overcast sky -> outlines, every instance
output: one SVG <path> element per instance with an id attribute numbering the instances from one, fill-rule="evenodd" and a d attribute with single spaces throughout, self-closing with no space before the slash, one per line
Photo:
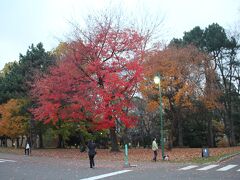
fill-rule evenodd
<path id="1" fill-rule="evenodd" d="M 152 15 L 164 18 L 164 28 L 167 33 L 163 39 L 169 40 L 175 37 L 179 38 L 183 36 L 183 32 L 191 30 L 193 27 L 198 26 L 204 28 L 210 24 L 217 23 L 227 29 L 240 19 L 240 0 L 111 0 L 29 0 L 0 0 L 0 69 L 2 69 L 5 63 L 19 59 L 19 53 L 25 54 L 28 48 L 32 43 L 36 45 L 38 42 L 42 42 L 46 50 L 50 50 L 57 46 L 60 40 L 64 40 L 64 36 L 70 32 L 70 26 L 68 22 L 74 20 L 81 20 L 81 17 L 85 16 L 103 8 L 109 7 L 110 4 L 115 6 L 121 3 L 124 11 L 136 16 L 141 14 L 148 13 Z"/>

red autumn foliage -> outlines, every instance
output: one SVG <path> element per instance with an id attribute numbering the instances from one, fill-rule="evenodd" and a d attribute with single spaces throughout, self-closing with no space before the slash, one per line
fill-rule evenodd
<path id="1" fill-rule="evenodd" d="M 72 121 L 76 122 L 83 121 L 87 121 L 95 125 L 94 127 L 98 129 L 104 129 L 114 127 L 116 120 L 120 120 L 126 126 L 130 126 L 134 124 L 134 118 L 129 115 L 127 110 L 131 107 L 130 99 L 135 93 L 137 83 L 141 80 L 142 69 L 141 65 L 144 52 L 143 49 L 144 38 L 135 31 L 128 29 L 119 30 L 109 26 L 105 27 L 101 26 L 97 26 L 98 30 L 95 30 L 94 33 L 89 33 L 91 37 L 82 36 L 82 38 L 68 44 L 68 48 L 67 53 L 57 66 L 51 68 L 49 74 L 40 79 L 36 80 L 31 92 L 32 96 L 37 102 L 37 107 L 31 110 L 36 120 L 42 121 L 45 123 L 51 123 L 55 124 L 60 120 L 67 122 Z"/>

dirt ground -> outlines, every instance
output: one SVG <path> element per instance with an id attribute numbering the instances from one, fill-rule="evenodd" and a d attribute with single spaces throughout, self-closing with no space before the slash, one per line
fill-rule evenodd
<path id="1" fill-rule="evenodd" d="M 43 156 L 55 158 L 68 158 L 87 159 L 88 157 L 87 153 L 85 152 L 80 152 L 79 149 L 71 148 L 73 149 L 33 149 L 32 152 L 32 156 Z M 202 149 L 200 148 L 175 148 L 170 151 L 166 150 L 165 149 L 165 154 L 169 155 L 171 161 L 177 162 L 180 161 L 191 161 L 191 160 L 196 158 L 201 157 Z M 151 149 L 134 148 L 130 148 L 128 153 L 129 157 L 129 161 L 135 161 L 133 162 L 142 161 L 151 161 L 153 154 Z M 112 161 L 123 161 L 124 159 L 124 150 L 121 150 L 121 152 L 111 152 L 107 149 L 97 149 L 97 159 L 101 160 Z M 211 157 L 214 156 L 221 156 L 227 154 L 232 154 L 238 152 L 240 152 L 240 146 L 236 146 L 238 147 L 215 148 L 209 148 L 209 154 Z M 10 153 L 17 154 L 24 154 L 24 149 L 6 148 L 4 148 L 0 147 L 0 152 Z M 161 159 L 161 149 L 159 149 L 158 154 L 158 159 Z"/>

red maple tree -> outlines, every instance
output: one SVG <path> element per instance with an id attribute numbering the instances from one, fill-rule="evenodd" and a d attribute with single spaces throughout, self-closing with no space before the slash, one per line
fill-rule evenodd
<path id="1" fill-rule="evenodd" d="M 100 23 L 95 27 L 93 32 L 86 33 L 80 32 L 78 38 L 68 44 L 68 50 L 63 60 L 59 61 L 58 65 L 50 69 L 49 74 L 40 79 L 36 80 L 32 90 L 32 95 L 37 103 L 37 107 L 31 110 L 36 119 L 48 123 L 52 122 L 54 124 L 60 120 L 65 122 L 70 121 L 86 121 L 91 123 L 95 129 L 102 129 L 115 128 L 115 124 L 116 120 L 121 121 L 121 123 L 128 127 L 134 124 L 134 118 L 129 115 L 128 110 L 131 106 L 131 98 L 134 94 L 138 83 L 142 77 L 142 62 L 144 54 L 144 37 L 134 30 L 128 29 L 122 29 L 116 28 L 109 23 L 104 25 Z"/>

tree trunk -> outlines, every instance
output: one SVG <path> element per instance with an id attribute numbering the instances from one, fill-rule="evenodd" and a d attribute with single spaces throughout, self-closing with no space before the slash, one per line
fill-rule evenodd
<path id="1" fill-rule="evenodd" d="M 86 150 L 86 143 L 84 138 L 81 132 L 81 130 L 79 134 L 80 142 L 80 149 L 82 152 Z M 81 150 L 81 148 L 82 148 L 82 149 Z"/>
<path id="2" fill-rule="evenodd" d="M 12 143 L 12 147 L 14 147 L 14 143 L 15 139 L 11 139 Z"/>
<path id="3" fill-rule="evenodd" d="M 19 148 L 19 137 L 17 137 L 16 142 L 16 147 Z"/>
<path id="4" fill-rule="evenodd" d="M 39 135 L 39 148 L 44 148 L 43 143 L 43 137 L 41 129 L 40 130 L 40 131 L 38 135 Z"/>
<path id="5" fill-rule="evenodd" d="M 236 146 L 236 142 L 234 129 L 232 128 L 230 131 L 230 146 Z"/>
<path id="6" fill-rule="evenodd" d="M 111 151 L 116 152 L 120 151 L 118 144 L 116 132 L 115 133 L 116 128 L 114 127 L 112 128 L 110 128 L 110 132 L 111 144 Z"/>
<path id="7" fill-rule="evenodd" d="M 236 143 L 235 134 L 233 121 L 231 115 L 231 110 L 228 114 L 229 123 L 230 127 L 229 128 L 230 131 L 229 134 L 230 132 L 229 137 L 230 135 L 229 139 L 230 141 L 229 142 L 230 146 L 236 146 Z"/>
<path id="8" fill-rule="evenodd" d="M 124 129 L 123 140 L 124 145 L 127 144 L 129 144 L 130 140 L 128 136 L 128 128 L 125 127 Z"/>
<path id="9" fill-rule="evenodd" d="M 20 147 L 23 147 L 23 141 L 24 137 L 22 135 L 21 138 Z"/>
<path id="10" fill-rule="evenodd" d="M 36 133 L 32 131 L 30 141 L 32 145 L 32 150 L 33 148 L 36 149 L 37 147 L 37 134 Z"/>
<path id="11" fill-rule="evenodd" d="M 146 136 L 144 132 L 144 126 L 146 128 L 144 125 L 144 121 L 143 123 L 144 118 L 145 117 L 141 116 L 140 120 L 141 126 L 140 124 L 140 129 L 142 133 L 140 134 L 140 138 L 142 142 L 143 147 L 145 148 L 146 147 L 145 138 Z"/>
<path id="12" fill-rule="evenodd" d="M 207 139 L 208 141 L 208 145 L 209 147 L 213 147 L 214 146 L 213 139 L 213 128 L 212 121 L 211 117 L 208 121 L 208 135 Z"/>
<path id="13" fill-rule="evenodd" d="M 231 115 L 231 109 L 226 106 L 225 106 L 227 110 L 225 124 L 225 131 L 228 139 L 229 145 L 230 146 L 236 146 L 236 143 L 235 134 L 233 121 Z"/>
<path id="14" fill-rule="evenodd" d="M 173 140 L 174 128 L 174 124 L 172 121 L 171 126 L 171 127 L 168 137 L 169 135 L 168 149 L 168 150 L 172 150 L 173 146 Z"/>
<path id="15" fill-rule="evenodd" d="M 64 143 L 63 136 L 60 134 L 58 134 L 58 143 L 57 148 L 64 148 Z"/>
<path id="16" fill-rule="evenodd" d="M 180 118 L 178 118 L 178 145 L 179 147 L 183 147 L 183 134 L 182 119 Z"/>
<path id="17" fill-rule="evenodd" d="M 8 147 L 7 141 L 7 137 L 4 138 L 4 143 L 5 147 Z"/>

